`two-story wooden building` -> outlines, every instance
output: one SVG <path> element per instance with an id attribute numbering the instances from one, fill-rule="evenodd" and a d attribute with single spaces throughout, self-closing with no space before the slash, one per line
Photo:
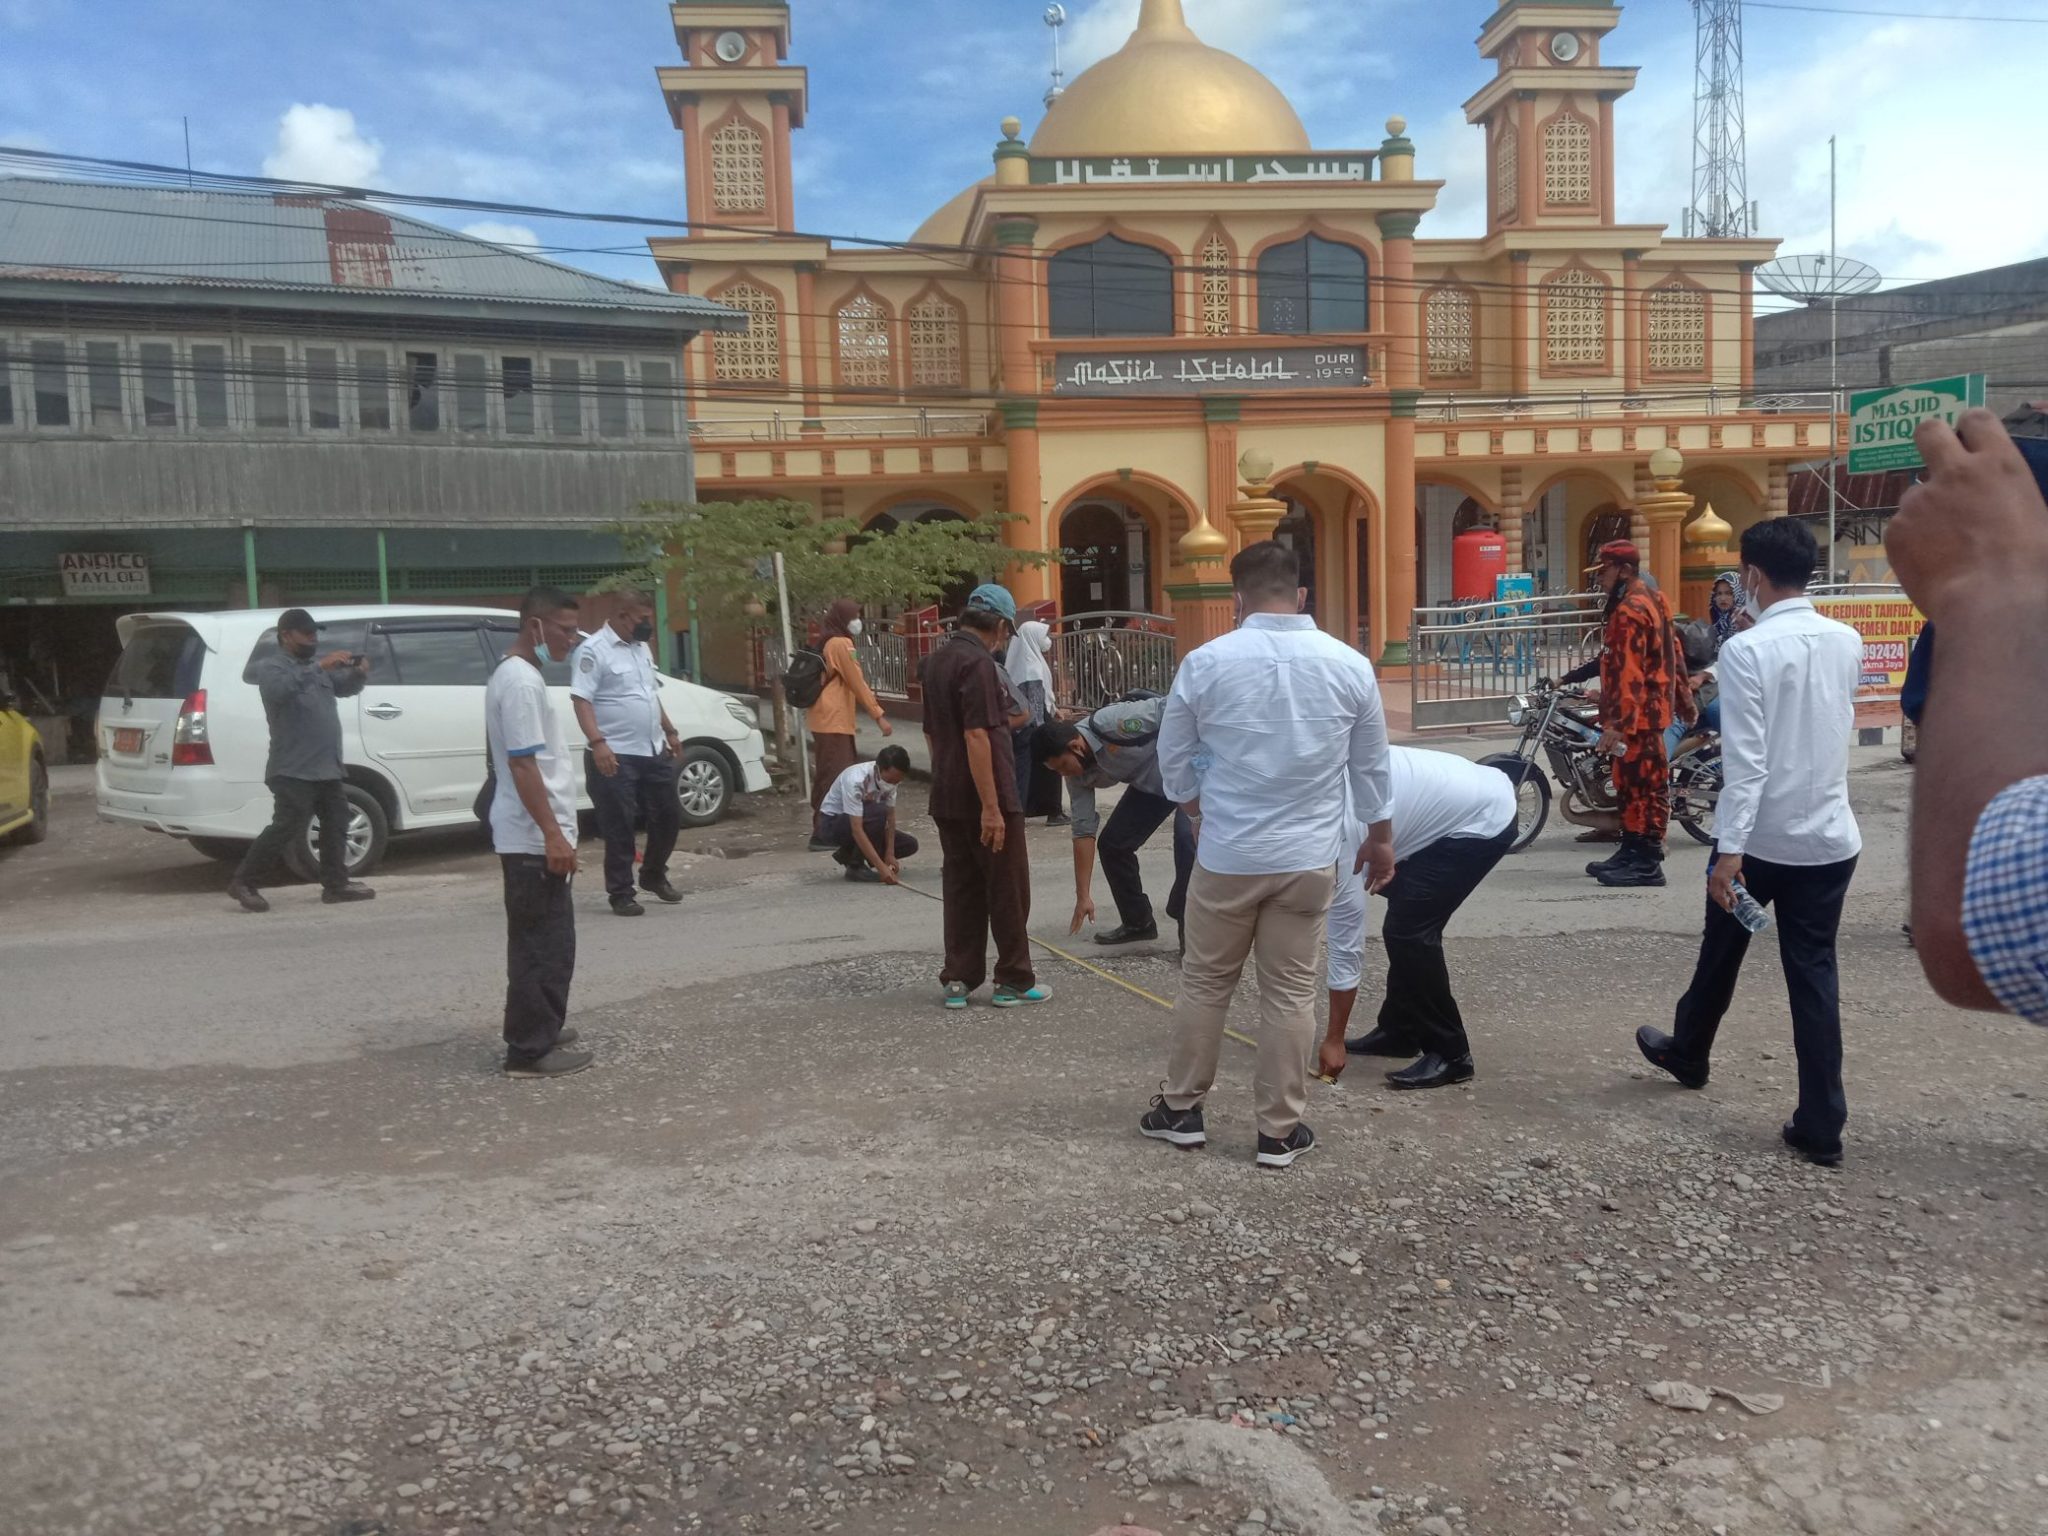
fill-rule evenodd
<path id="1" fill-rule="evenodd" d="M 988 177 L 965 189 L 898 247 L 853 247 L 799 235 L 790 143 L 809 112 L 806 70 L 791 60 L 791 8 L 777 0 L 680 0 L 671 8 L 684 62 L 658 74 L 686 159 L 691 237 L 651 243 L 671 287 L 744 311 L 751 324 L 692 354 L 704 495 L 789 495 L 882 529 L 909 518 L 1009 516 L 1015 542 L 1065 554 L 1062 568 L 1019 585 L 1072 611 L 1168 607 L 1181 536 L 1203 515 L 1224 527 L 1243 451 L 1268 454 L 1325 627 L 1398 662 L 1413 607 L 1449 598 L 1452 538 L 1482 520 L 1501 528 L 1510 562 L 1550 591 L 1577 587 L 1591 546 L 1634 525 L 1651 452 L 1671 445 L 1687 457 L 1686 487 L 1736 526 L 1785 509 L 1786 467 L 1826 448 L 1825 403 L 1758 399 L 1752 384 L 1753 269 L 1774 254 L 1774 241 L 1685 240 L 1617 220 L 1615 170 L 1620 111 L 1637 73 L 1607 55 L 1621 13 L 1611 0 L 1514 0 L 1476 18 L 1486 66 L 1466 114 L 1487 142 L 1487 228 L 1464 239 L 1422 238 L 1443 184 L 1418 173 L 1430 158 L 1395 117 L 1374 147 L 1317 148 L 1276 84 L 1193 34 L 1178 0 L 1146 0 L 1128 44 L 1078 77 L 1029 134 L 1009 119 Z"/>

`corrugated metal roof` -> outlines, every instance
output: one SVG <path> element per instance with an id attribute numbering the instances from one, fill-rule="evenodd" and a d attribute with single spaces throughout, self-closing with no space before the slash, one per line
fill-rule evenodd
<path id="1" fill-rule="evenodd" d="M 0 177 L 0 276 L 96 285 L 190 285 L 309 293 L 385 293 L 397 296 L 570 306 L 704 319 L 739 319 L 737 312 L 702 299 L 652 290 L 585 272 L 363 203 L 332 198 Z"/>

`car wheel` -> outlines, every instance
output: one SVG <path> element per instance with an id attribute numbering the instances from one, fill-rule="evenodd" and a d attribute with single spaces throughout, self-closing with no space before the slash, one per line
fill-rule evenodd
<path id="1" fill-rule="evenodd" d="M 245 857 L 250 846 L 250 842 L 208 837 L 192 837 L 187 840 L 190 847 L 203 856 L 220 863 L 237 864 Z"/>
<path id="2" fill-rule="evenodd" d="M 734 792 L 732 771 L 723 756 L 713 748 L 690 744 L 684 750 L 677 774 L 677 788 L 683 825 L 695 827 L 710 826 L 721 820 L 729 808 Z"/>
<path id="3" fill-rule="evenodd" d="M 348 825 L 346 872 L 350 879 L 360 879 L 378 867 L 388 848 L 389 821 L 379 800 L 368 790 L 352 783 L 343 787 L 350 809 Z M 287 850 L 286 859 L 294 874 L 310 882 L 320 878 L 320 826 L 316 817 L 304 835 Z"/>
<path id="4" fill-rule="evenodd" d="M 48 837 L 50 812 L 50 791 L 48 771 L 44 759 L 38 754 L 31 757 L 30 772 L 30 821 L 14 835 L 14 841 L 21 846 L 39 844 Z"/>

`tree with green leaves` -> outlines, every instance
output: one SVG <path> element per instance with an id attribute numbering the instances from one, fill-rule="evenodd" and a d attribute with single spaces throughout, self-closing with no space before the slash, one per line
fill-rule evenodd
<path id="1" fill-rule="evenodd" d="M 1061 558 L 1054 553 L 1012 550 L 1002 543 L 1001 519 L 976 521 L 920 521 L 901 524 L 892 532 L 865 533 L 852 519 L 819 520 L 813 506 L 796 500 L 765 500 L 646 504 L 639 519 L 618 529 L 635 569 L 622 580 L 657 581 L 673 570 L 685 572 L 699 603 L 711 611 L 734 610 L 755 599 L 773 611 L 778 598 L 768 556 L 783 555 L 794 622 L 817 612 L 839 597 L 851 598 L 865 606 L 924 607 L 963 583 L 997 580 L 1005 569 L 1019 565 L 1041 567 Z"/>

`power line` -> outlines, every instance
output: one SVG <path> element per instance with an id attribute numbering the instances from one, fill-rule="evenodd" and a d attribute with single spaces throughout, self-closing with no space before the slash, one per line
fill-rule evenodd
<path id="1" fill-rule="evenodd" d="M 1927 12 L 1795 3 L 1791 0 L 1742 0 L 1744 8 L 1872 18 L 2029 25 L 2048 25 L 2048 17 L 2034 16 L 1962 14 L 1951 12 Z"/>

